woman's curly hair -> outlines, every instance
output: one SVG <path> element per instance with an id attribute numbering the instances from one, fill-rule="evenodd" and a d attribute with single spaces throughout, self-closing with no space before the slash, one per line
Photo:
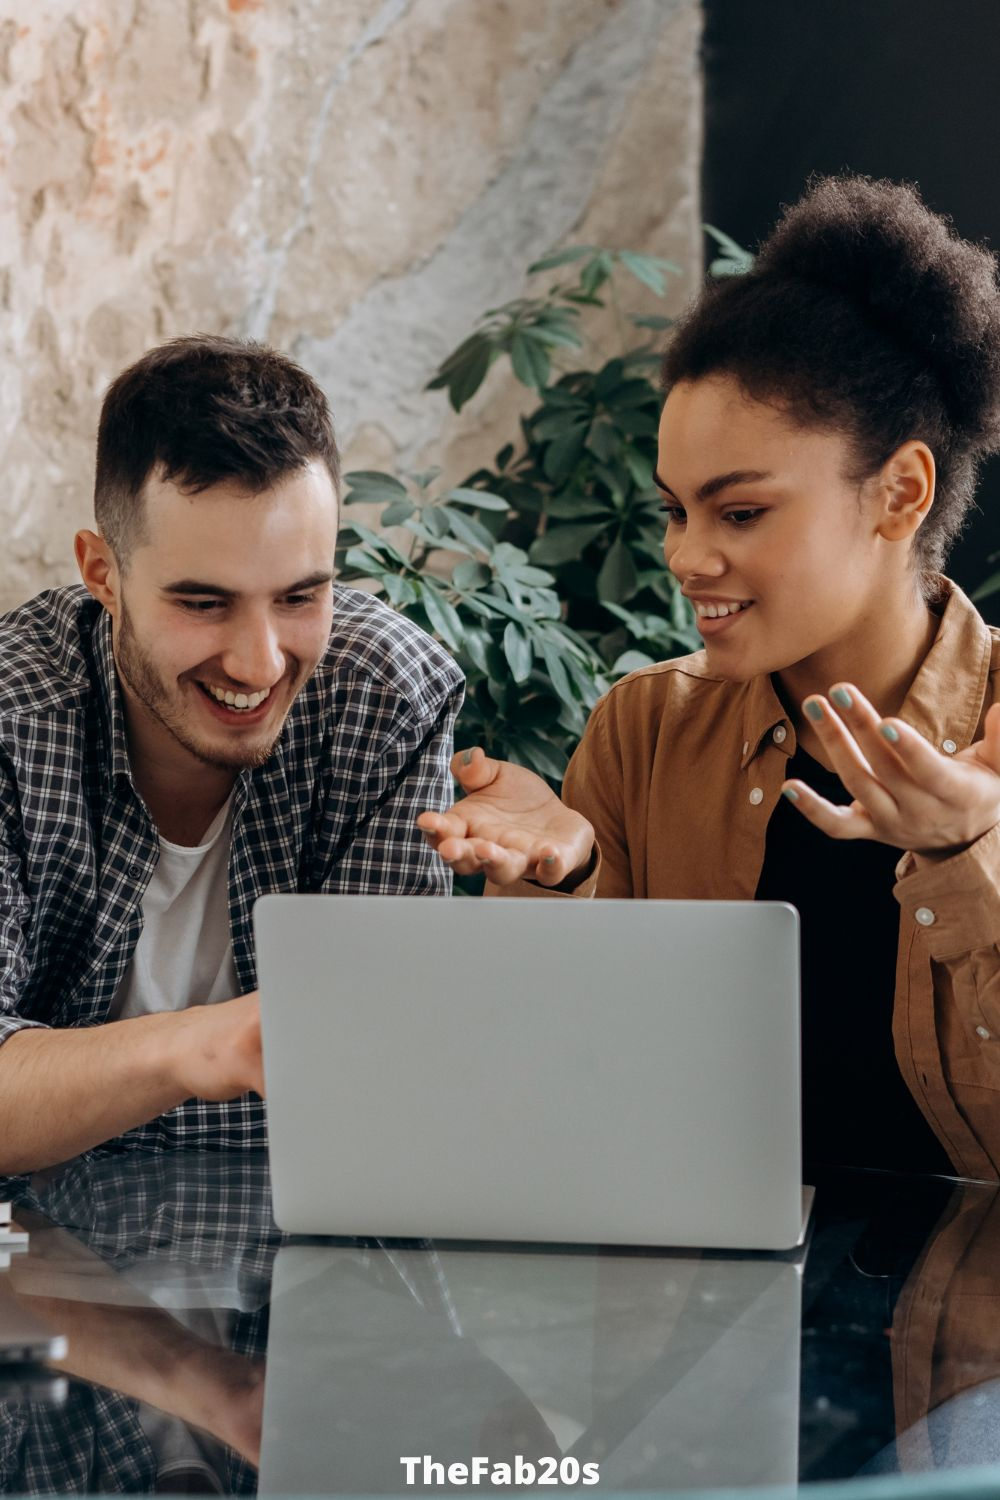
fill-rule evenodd
<path id="1" fill-rule="evenodd" d="M 803 424 L 844 431 L 852 440 L 856 461 L 849 478 L 858 483 L 875 473 L 906 440 L 922 439 L 936 456 L 936 501 L 915 539 L 914 562 L 925 576 L 939 570 L 971 504 L 980 457 L 1000 448 L 1000 287 L 993 254 L 957 236 L 949 221 L 928 209 L 912 186 L 848 175 L 813 179 L 803 197 L 788 209 L 762 246 L 750 272 L 707 285 L 676 331 L 663 359 L 664 387 L 715 373 L 733 375 L 751 398 L 782 407 Z"/>

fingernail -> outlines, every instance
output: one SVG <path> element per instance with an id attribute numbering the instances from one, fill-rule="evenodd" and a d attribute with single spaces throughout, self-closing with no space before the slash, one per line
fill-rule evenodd
<path id="1" fill-rule="evenodd" d="M 830 695 L 839 708 L 850 709 L 853 707 L 853 698 L 847 689 L 842 687 L 838 687 L 833 689 Z"/>
<path id="2" fill-rule="evenodd" d="M 792 802 L 796 804 L 799 800 L 799 793 L 795 788 L 789 787 L 782 788 L 782 794 Z"/>
<path id="3" fill-rule="evenodd" d="M 463 757 L 463 765 L 467 766 L 471 764 L 473 750 L 470 748 L 465 751 Z"/>
<path id="4" fill-rule="evenodd" d="M 543 863 L 547 865 L 551 865 L 555 863 L 556 859 L 556 856 L 547 856 L 543 858 Z"/>
<path id="5" fill-rule="evenodd" d="M 815 721 L 821 721 L 824 716 L 822 704 L 817 700 L 808 700 L 805 705 L 808 716 Z"/>
<path id="6" fill-rule="evenodd" d="M 892 724 L 884 723 L 880 726 L 880 731 L 886 739 L 892 743 L 898 742 L 900 737 L 899 733 Z"/>

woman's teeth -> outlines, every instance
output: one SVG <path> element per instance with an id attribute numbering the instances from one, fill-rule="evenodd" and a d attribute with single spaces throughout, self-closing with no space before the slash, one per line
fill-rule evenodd
<path id="1" fill-rule="evenodd" d="M 229 690 L 223 690 L 211 685 L 205 685 L 207 690 L 216 701 L 238 711 L 247 711 L 257 708 L 269 695 L 270 689 L 250 694 L 234 693 Z"/>
<path id="2" fill-rule="evenodd" d="M 738 613 L 748 607 L 753 601 L 739 601 L 727 604 L 723 603 L 716 604 L 712 603 L 696 603 L 695 608 L 698 618 L 710 618 L 725 617 L 729 615 Z"/>

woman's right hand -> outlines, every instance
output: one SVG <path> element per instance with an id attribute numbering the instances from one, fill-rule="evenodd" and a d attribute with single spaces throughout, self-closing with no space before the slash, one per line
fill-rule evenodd
<path id="1" fill-rule="evenodd" d="M 525 877 L 552 887 L 575 875 L 582 876 L 590 861 L 594 844 L 594 829 L 584 817 L 565 806 L 541 777 L 526 769 L 507 762 L 489 759 L 479 746 L 469 751 L 457 752 L 450 769 L 466 795 L 445 813 L 423 812 L 416 822 L 443 860 L 459 875 L 484 872 L 495 885 L 506 885 Z"/>

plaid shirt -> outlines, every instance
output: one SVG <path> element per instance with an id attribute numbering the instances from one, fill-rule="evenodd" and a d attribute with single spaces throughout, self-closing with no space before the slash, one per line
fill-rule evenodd
<path id="1" fill-rule="evenodd" d="M 110 617 L 81 585 L 47 591 L 0 620 L 0 1043 L 23 1026 L 88 1026 L 102 1023 L 141 934 L 143 896 L 160 854 L 157 832 L 132 780 L 122 706 L 112 650 Z M 448 895 L 452 877 L 414 825 L 418 812 L 450 805 L 452 732 L 464 688 L 459 668 L 431 638 L 369 594 L 335 585 L 333 626 L 327 652 L 290 710 L 276 749 L 264 767 L 240 772 L 236 779 L 229 875 L 230 925 L 235 966 L 242 993 L 257 987 L 251 912 L 259 894 L 306 892 Z M 192 1100 L 127 1136 L 134 1144 L 240 1147 L 265 1141 L 264 1105 L 253 1095 L 224 1105 Z"/>

